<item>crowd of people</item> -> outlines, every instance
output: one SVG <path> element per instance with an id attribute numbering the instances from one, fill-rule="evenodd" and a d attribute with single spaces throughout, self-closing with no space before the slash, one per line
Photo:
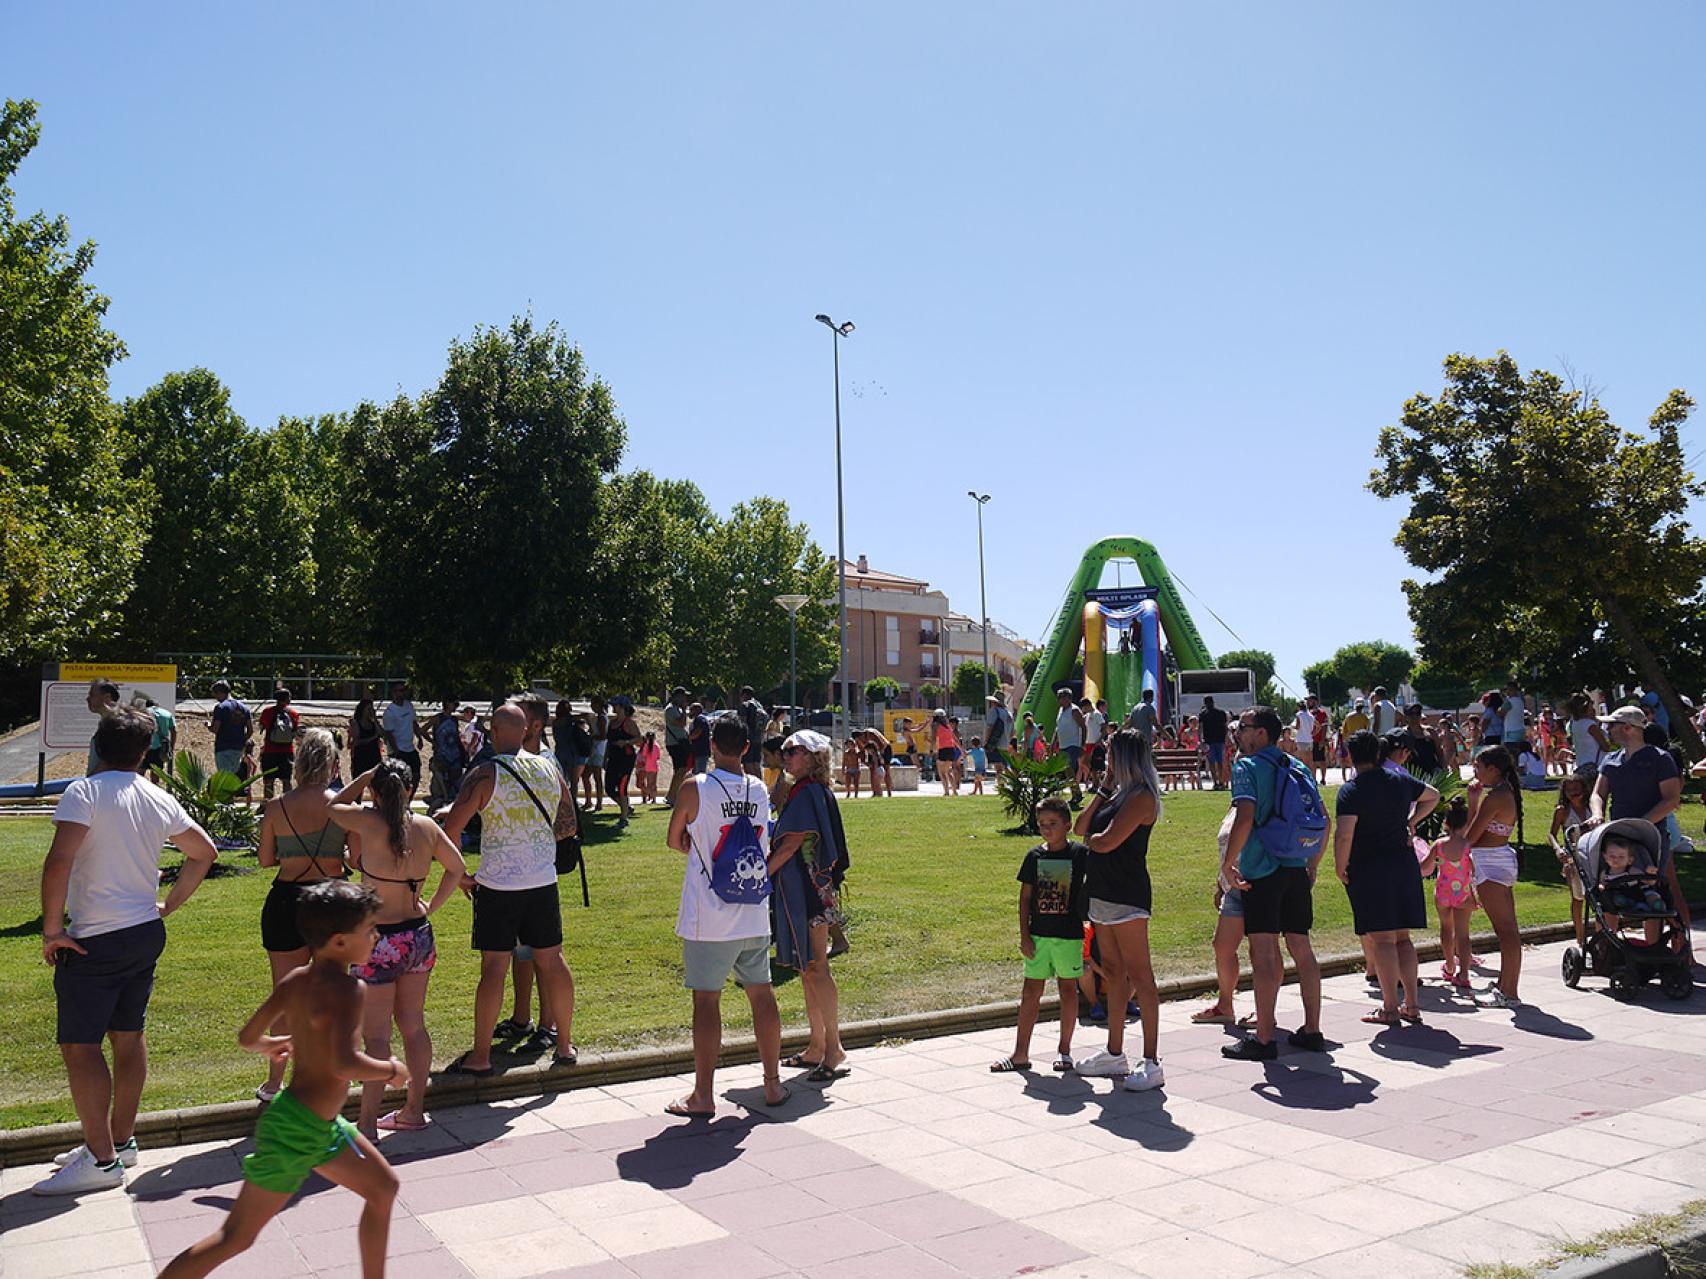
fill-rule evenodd
<path id="1" fill-rule="evenodd" d="M 677 687 L 665 707 L 662 749 L 637 727 L 631 700 L 594 698 L 587 713 L 523 693 L 480 715 L 450 700 L 424 725 L 401 684 L 383 711 L 364 701 L 348 722 L 353 779 L 342 783 L 340 741 L 324 727 L 305 727 L 284 689 L 254 718 L 224 687 L 209 716 L 221 767 L 240 762 L 260 728 L 262 772 L 283 785 L 261 811 L 258 863 L 275 872 L 258 921 L 274 991 L 243 1027 L 238 1042 L 267 1059 L 257 1096 L 268 1103 L 229 1223 L 171 1263 L 169 1276 L 201 1275 L 243 1249 L 315 1167 L 366 1196 L 361 1252 L 381 1251 L 395 1181 L 375 1143 L 380 1132 L 424 1128 L 433 1050 L 427 1006 L 438 949 L 431 918 L 460 890 L 473 900 L 472 948 L 480 954 L 471 1043 L 445 1073 L 486 1077 L 498 1042 L 550 1052 L 551 1068 L 574 1067 L 575 979 L 564 955 L 558 875 L 575 863 L 582 812 L 609 797 L 626 822 L 636 769 L 642 802 L 655 795 L 658 754 L 670 755 L 668 846 L 685 860 L 676 928 L 691 1005 L 694 1086 L 666 1109 L 687 1118 L 714 1114 L 723 989 L 733 976 L 751 1004 L 767 1106 L 786 1104 L 785 1068 L 826 1084 L 848 1073 L 831 958 L 847 946 L 841 892 L 850 859 L 836 796 L 833 744 L 812 730 L 791 732 L 745 688 L 731 710 L 712 714 Z M 1327 857 L 1348 898 L 1377 1005 L 1363 1020 L 1384 1029 L 1422 1021 L 1415 931 L 1427 927 L 1426 878 L 1433 877 L 1447 991 L 1472 989 L 1471 914 L 1485 911 L 1499 946 L 1497 978 L 1473 995 L 1481 1008 L 1520 1008 L 1521 944 L 1515 909 L 1522 783 L 1518 752 L 1538 748 L 1549 707 L 1530 717 L 1510 688 L 1488 693 L 1459 748 L 1457 720 L 1397 706 L 1379 690 L 1335 724 L 1310 698 L 1289 723 L 1265 706 L 1229 718 L 1210 703 L 1173 737 L 1147 697 L 1118 728 L 1105 708 L 1060 689 L 1058 720 L 1043 749 L 1067 758 L 1071 795 L 1045 801 L 1037 817 L 1041 840 L 1018 869 L 1023 980 L 1015 1048 L 992 1071 L 1030 1070 L 1030 1040 L 1048 981 L 1057 982 L 1063 1011 L 1053 1069 L 1118 1079 L 1128 1091 L 1161 1088 L 1160 1015 L 1148 930 L 1155 908 L 1148 858 L 1165 791 L 1155 760 L 1193 731 L 1215 784 L 1230 787 L 1215 878 L 1217 999 L 1192 1020 L 1232 1024 L 1241 946 L 1248 946 L 1256 1007 L 1223 1054 L 1258 1063 L 1278 1056 L 1282 945 L 1296 966 L 1304 1019 L 1285 1036 L 1300 1051 L 1323 1051 L 1320 970 L 1311 945 L 1318 866 Z M 195 893 L 217 853 L 173 796 L 146 779 L 174 732 L 170 722 L 97 682 L 93 769 L 62 796 L 42 877 L 43 957 L 54 969 L 60 1047 L 84 1139 L 35 1190 L 66 1195 L 124 1183 L 146 1071 L 145 1015 L 169 917 Z M 1570 699 L 1555 831 L 1632 816 L 1655 824 L 1668 848 L 1683 779 L 1650 703 L 1605 709 L 1584 693 Z M 799 972 L 810 1031 L 804 1048 L 784 1060 L 771 964 Z M 904 723 L 909 750 L 933 750 L 948 795 L 964 755 L 958 726 L 939 714 L 922 730 Z M 1463 750 L 1473 775 L 1430 844 L 1417 835 L 1442 798 L 1427 778 Z M 1328 815 L 1316 742 L 1331 731 L 1351 771 Z M 993 695 L 985 729 L 1001 760 L 1031 735 Z M 1082 997 L 1107 1044 L 1077 1059 L 1072 1042 Z M 157 901 L 159 849 L 170 839 L 185 861 L 164 901 Z M 413 811 L 425 743 L 432 743 L 430 815 Z M 340 1116 L 349 1083 L 363 1084 L 355 1124 Z M 1663 892 L 1687 917 L 1671 858 L 1661 858 L 1671 877 Z M 888 754 L 854 739 L 854 761 Z M 1127 1024 L 1135 1018 L 1141 1048 L 1127 1052 Z M 385 1111 L 386 1088 L 403 1089 L 399 1106 Z M 499 1020 L 513 980 L 512 1014 Z"/>

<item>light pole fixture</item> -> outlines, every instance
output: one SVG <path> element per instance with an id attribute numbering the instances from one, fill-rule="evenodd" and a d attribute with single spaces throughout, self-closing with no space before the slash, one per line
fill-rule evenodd
<path id="1" fill-rule="evenodd" d="M 801 727 L 793 725 L 793 718 L 798 708 L 797 688 L 796 635 L 796 615 L 798 610 L 809 602 L 809 597 L 801 594 L 787 594 L 775 597 L 775 602 L 787 612 L 789 619 L 790 657 L 790 728 Z"/>
<path id="2" fill-rule="evenodd" d="M 985 581 L 983 524 L 983 508 L 991 499 L 991 494 L 980 494 L 973 490 L 968 490 L 968 495 L 977 503 L 980 592 L 982 651 L 983 655 L 985 703 L 990 695 L 990 667 L 988 633 L 989 622 Z"/>
<path id="3" fill-rule="evenodd" d="M 847 320 L 838 325 L 827 315 L 821 313 L 813 317 L 831 330 L 834 388 L 837 518 L 837 565 L 839 616 L 839 659 L 841 690 L 841 728 L 839 740 L 846 741 L 848 736 L 850 697 L 847 649 L 846 559 L 841 420 L 839 386 L 839 340 L 854 333 L 855 325 Z"/>

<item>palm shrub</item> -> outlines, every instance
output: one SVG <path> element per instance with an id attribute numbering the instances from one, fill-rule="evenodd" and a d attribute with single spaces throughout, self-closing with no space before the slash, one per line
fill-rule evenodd
<path id="1" fill-rule="evenodd" d="M 246 801 L 246 791 L 258 779 L 258 774 L 245 781 L 226 770 L 208 771 L 200 760 L 189 750 L 180 750 L 175 757 L 175 773 L 164 773 L 158 769 L 151 769 L 152 779 L 177 799 L 220 849 L 253 848 L 258 843 L 259 811 Z"/>
<path id="2" fill-rule="evenodd" d="M 1445 815 L 1449 802 L 1454 796 L 1465 793 L 1466 785 L 1456 769 L 1444 768 L 1430 772 L 1409 766 L 1409 773 L 1418 780 L 1436 789 L 1440 795 L 1440 801 L 1432 813 L 1417 825 L 1417 834 L 1431 843 L 1445 834 Z"/>
<path id="3" fill-rule="evenodd" d="M 1018 753 L 1001 751 L 1007 765 L 997 781 L 997 792 L 1003 802 L 1005 812 L 1020 821 L 1022 830 L 1031 834 L 1038 834 L 1037 815 L 1041 803 L 1047 798 L 1064 793 L 1070 786 L 1067 757 L 1063 754 L 1052 755 L 1040 760 Z"/>

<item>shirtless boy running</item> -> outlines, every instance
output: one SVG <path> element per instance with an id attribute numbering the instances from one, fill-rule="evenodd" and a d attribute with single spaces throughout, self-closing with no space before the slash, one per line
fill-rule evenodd
<path id="1" fill-rule="evenodd" d="M 382 1279 L 392 1210 L 399 1178 L 376 1147 L 340 1114 L 352 1080 L 375 1080 L 395 1086 L 406 1084 L 409 1072 L 400 1060 L 378 1060 L 356 1050 L 356 1038 L 363 1022 L 364 985 L 349 969 L 368 961 L 379 937 L 375 919 L 381 902 L 372 889 L 339 879 L 315 883 L 299 899 L 296 922 L 310 949 L 310 963 L 289 973 L 238 1033 L 241 1047 L 271 1056 L 289 1056 L 294 1066 L 289 1084 L 265 1110 L 257 1126 L 255 1150 L 243 1162 L 244 1185 L 220 1230 L 186 1249 L 163 1270 L 160 1279 L 198 1279 L 250 1247 L 265 1224 L 281 1210 L 313 1170 L 367 1200 L 357 1229 L 363 1279 Z M 272 1036 L 265 1030 L 283 1015 L 293 1034 Z"/>

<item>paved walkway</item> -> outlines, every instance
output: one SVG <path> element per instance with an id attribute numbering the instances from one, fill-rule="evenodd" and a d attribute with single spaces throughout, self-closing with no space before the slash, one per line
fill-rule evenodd
<path id="1" fill-rule="evenodd" d="M 1675 1004 L 1653 988 L 1632 1006 L 1613 1002 L 1594 978 L 1572 993 L 1558 980 L 1559 945 L 1529 951 L 1525 986 L 1536 1003 L 1515 1013 L 1482 1011 L 1430 988 L 1426 1025 L 1371 1036 L 1361 976 L 1329 980 L 1326 1034 L 1346 1045 L 1327 1054 L 1287 1054 L 1265 1067 L 1223 1061 L 1221 1029 L 1190 1027 L 1185 1003 L 1163 1009 L 1167 1090 L 1139 1096 L 1069 1075 L 990 1076 L 985 1065 L 1010 1047 L 1010 1032 L 983 1032 L 856 1051 L 853 1075 L 822 1090 L 800 1084 L 784 1110 L 758 1110 L 757 1067 L 724 1071 L 725 1113 L 714 1122 L 672 1120 L 659 1112 L 684 1081 L 662 1079 L 437 1113 L 433 1129 L 384 1139 L 404 1183 L 391 1237 L 395 1273 L 411 1279 L 483 1279 L 810 1275 L 815 1279 L 1034 1276 L 1312 1276 L 1451 1276 L 1464 1261 L 1535 1260 L 1557 1234 L 1583 1236 L 1693 1198 L 1706 1179 L 1706 994 Z M 0 1173 L 0 1268 L 11 1279 L 79 1274 L 90 1279 L 138 1279 L 217 1223 L 235 1191 L 244 1142 L 145 1152 L 128 1188 L 67 1204 L 28 1196 L 41 1167 Z M 356 1198 L 316 1179 L 223 1276 L 354 1278 Z M 1040 1027 L 1033 1049 L 1046 1062 L 1054 1027 Z M 1096 1045 L 1086 1026 L 1075 1041 L 1081 1056 Z"/>

